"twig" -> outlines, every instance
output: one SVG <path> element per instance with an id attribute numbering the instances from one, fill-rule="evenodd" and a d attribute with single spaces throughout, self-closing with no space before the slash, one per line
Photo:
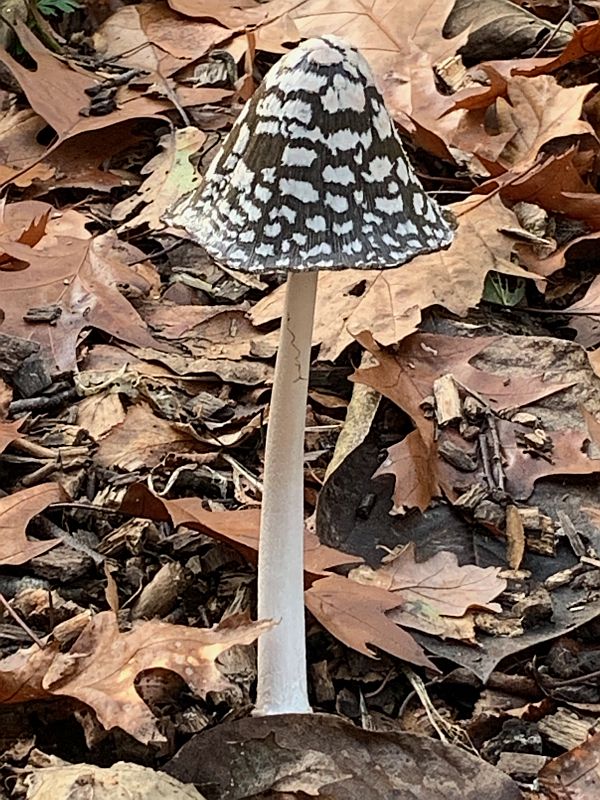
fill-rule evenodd
<path id="1" fill-rule="evenodd" d="M 573 0 L 568 0 L 568 7 L 559 22 L 555 26 L 549 37 L 546 39 L 534 53 L 533 58 L 537 58 L 550 44 L 559 32 L 564 23 L 567 21 L 573 10 Z"/>
<path id="2" fill-rule="evenodd" d="M 486 414 L 492 442 L 492 461 L 494 468 L 494 475 L 497 487 L 504 492 L 505 490 L 505 480 L 501 447 L 495 419 L 492 411 L 487 409 Z"/>
<path id="3" fill-rule="evenodd" d="M 16 612 L 12 608 L 2 593 L 0 593 L 0 603 L 15 621 L 25 632 L 40 649 L 44 649 L 45 645 L 44 643 Z"/>

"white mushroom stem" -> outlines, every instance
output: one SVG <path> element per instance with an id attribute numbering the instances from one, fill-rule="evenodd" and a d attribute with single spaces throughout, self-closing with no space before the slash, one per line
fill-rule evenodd
<path id="1" fill-rule="evenodd" d="M 277 624 L 258 639 L 258 675 L 256 715 L 311 712 L 308 699 L 305 636 L 303 557 L 304 533 L 304 485 L 303 481 L 305 421 L 317 276 L 317 271 L 289 274 L 267 431 L 258 566 L 258 619 L 274 619 Z"/>

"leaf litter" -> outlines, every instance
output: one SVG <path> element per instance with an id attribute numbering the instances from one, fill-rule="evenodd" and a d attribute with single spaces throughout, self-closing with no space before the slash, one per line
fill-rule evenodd
<path id="1" fill-rule="evenodd" d="M 598 355 L 596 279 L 598 95 L 592 68 L 600 48 L 594 5 L 536 4 L 529 10 L 492 0 L 469 22 L 472 4 L 446 0 L 374 10 L 357 0 L 326 8 L 320 2 L 192 3 L 91 4 L 36 27 L 25 13 L 2 51 L 1 181 L 7 189 L 0 216 L 0 524 L 2 531 L 1 711 L 9 729 L 5 769 L 21 769 L 18 751 L 29 741 L 78 763 L 98 759 L 107 741 L 116 760 L 158 765 L 189 740 L 166 770 L 214 797 L 249 797 L 265 792 L 384 797 L 407 779 L 393 772 L 361 784 L 360 772 L 326 749 L 331 736 L 379 765 L 388 762 L 380 742 L 435 765 L 444 780 L 463 768 L 463 784 L 447 796 L 481 796 L 481 785 L 464 778 L 470 768 L 489 776 L 489 796 L 515 797 L 540 775 L 538 798 L 568 795 L 560 771 L 570 770 L 581 796 L 592 791 L 576 770 L 594 758 L 595 739 L 584 740 L 599 704 L 594 643 L 600 610 L 600 516 L 594 491 L 598 466 Z M 278 758 L 291 728 L 262 720 L 223 720 L 250 707 L 255 673 L 252 643 L 269 622 L 251 623 L 265 430 L 282 291 L 273 280 L 245 279 L 218 269 L 163 221 L 170 206 L 195 188 L 219 140 L 270 64 L 302 37 L 333 32 L 348 37 L 369 59 L 422 180 L 459 218 L 452 248 L 387 272 L 328 272 L 321 274 L 307 423 L 305 577 L 312 701 L 319 711 L 338 714 L 307 722 L 311 747 L 296 737 L 294 756 L 259 784 L 237 778 L 235 793 L 213 774 L 216 737 L 272 735 Z M 570 688 L 533 713 L 529 674 L 545 689 L 562 682 Z M 580 737 L 555 743 L 551 719 L 569 710 Z M 425 779 L 413 796 L 438 797 Z M 64 725 L 78 731 L 76 747 L 67 746 Z M 197 751 L 204 746 L 211 755 L 199 774 Z M 476 751 L 515 780 L 472 758 Z M 362 389 L 374 400 L 354 413 Z M 411 738 L 406 729 L 444 740 Z M 570 667 L 556 654 L 568 647 Z M 326 742 L 315 755 L 316 731 Z"/>

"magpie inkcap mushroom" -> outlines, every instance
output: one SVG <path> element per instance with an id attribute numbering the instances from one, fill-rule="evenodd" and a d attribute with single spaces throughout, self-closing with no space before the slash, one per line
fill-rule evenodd
<path id="1" fill-rule="evenodd" d="M 218 262 L 237 270 L 253 273 L 289 272 L 267 432 L 258 573 L 258 617 L 275 619 L 277 625 L 258 639 L 257 714 L 302 713 L 310 710 L 307 692 L 303 593 L 304 496 L 303 491 L 304 430 L 318 269 L 382 269 L 398 267 L 419 255 L 448 247 L 453 239 L 453 222 L 424 191 L 412 168 L 365 58 L 343 39 L 330 35 L 305 41 L 275 64 L 243 109 L 207 171 L 198 190 L 174 208 L 168 222 L 181 227 Z"/>

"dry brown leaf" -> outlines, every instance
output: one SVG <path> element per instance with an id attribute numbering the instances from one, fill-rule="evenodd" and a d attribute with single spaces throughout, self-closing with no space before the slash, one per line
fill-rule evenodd
<path id="1" fill-rule="evenodd" d="M 0 498 L 0 564 L 7 565 L 20 565 L 60 544 L 61 540 L 57 539 L 34 541 L 27 538 L 26 531 L 29 522 L 50 504 L 64 499 L 64 494 L 60 486 L 54 483 L 48 483 L 21 490 L 13 494 Z"/>
<path id="2" fill-rule="evenodd" d="M 109 58 L 119 58 L 119 63 L 129 67 L 148 70 L 152 81 L 167 78 L 180 69 L 204 56 L 211 48 L 227 40 L 231 35 L 230 31 L 207 21 L 200 22 L 183 18 L 174 12 L 164 3 L 145 2 L 134 6 L 127 5 L 119 9 L 102 24 L 94 36 L 95 46 L 102 55 Z"/>
<path id="3" fill-rule="evenodd" d="M 520 407 L 567 388 L 569 384 L 545 383 L 541 376 L 522 377 L 490 374 L 471 365 L 471 360 L 497 341 L 496 336 L 470 339 L 424 334 L 414 334 L 402 343 L 395 353 L 377 349 L 366 337 L 363 341 L 379 362 L 377 366 L 358 370 L 352 378 L 365 384 L 392 400 L 411 417 L 417 429 L 388 449 L 388 457 L 374 475 L 394 474 L 395 480 L 394 502 L 397 509 L 416 506 L 423 511 L 428 507 L 433 497 L 442 493 L 442 489 L 452 497 L 456 496 L 450 489 L 455 474 L 448 472 L 449 466 L 438 457 L 438 450 L 441 441 L 453 435 L 445 428 L 437 438 L 433 422 L 424 416 L 421 405 L 424 399 L 432 394 L 434 380 L 450 373 L 459 384 L 485 399 L 491 408 L 497 411 Z"/>
<path id="4" fill-rule="evenodd" d="M 0 420 L 0 454 L 14 441 L 20 438 L 19 429 L 23 424 L 24 420 L 21 419 L 11 422 Z"/>
<path id="5" fill-rule="evenodd" d="M 502 197 L 512 203 L 521 201 L 537 204 L 542 208 L 571 218 L 583 220 L 592 230 L 600 230 L 600 197 L 589 183 L 583 180 L 576 163 L 579 153 L 572 147 L 563 153 L 549 156 L 518 177 L 509 172 L 488 181 L 479 187 L 478 191 L 485 193 L 499 189 Z M 543 275 L 552 274 L 547 270 L 541 271 L 525 252 L 522 264 L 538 274 Z M 590 168 L 590 177 L 594 174 Z"/>
<path id="6" fill-rule="evenodd" d="M 127 265 L 127 260 L 135 261 L 143 254 L 136 248 L 118 241 L 113 231 L 92 239 L 85 229 L 86 217 L 73 210 L 57 215 L 35 249 L 19 243 L 1 242 L 0 247 L 15 260 L 29 266 L 25 269 L 3 273 L 11 265 L 1 265 L 0 310 L 4 312 L 4 328 L 12 334 L 37 341 L 45 348 L 46 354 L 56 371 L 66 371 L 74 368 L 76 344 L 83 330 L 94 327 L 120 339 L 141 346 L 161 347 L 148 332 L 145 325 L 133 307 L 118 290 L 118 285 L 135 287 L 139 296 L 149 292 L 151 285 Z M 28 309 L 54 306 L 61 311 L 54 324 L 30 324 L 22 318 Z"/>
<path id="7" fill-rule="evenodd" d="M 581 745 L 549 761 L 541 770 L 539 774 L 539 786 L 554 800 L 596 800 L 600 791 L 600 733 L 595 733 Z"/>
<path id="8" fill-rule="evenodd" d="M 91 188 L 100 191 L 107 191 L 122 185 L 126 180 L 122 172 L 116 174 L 102 167 L 111 162 L 115 155 L 136 144 L 141 138 L 136 128 L 138 122 L 134 119 L 113 125 L 103 132 L 100 148 L 97 134 L 93 131 L 83 132 L 73 139 L 68 139 L 49 148 L 38 141 L 47 123 L 30 109 L 15 110 L 10 107 L 0 121 L 0 144 L 3 154 L 3 163 L 0 167 L 0 184 L 13 184 L 19 187 L 28 187 L 35 181 L 35 186 Z"/>
<path id="9" fill-rule="evenodd" d="M 49 218 L 53 208 L 48 203 L 32 200 L 28 200 L 7 205 L 3 203 L 0 209 L 0 269 L 9 269 L 10 256 L 2 251 L 3 242 L 12 243 L 20 243 L 33 248 L 44 236 Z"/>
<path id="10" fill-rule="evenodd" d="M 548 39 L 547 47 L 552 48 L 549 52 L 556 52 L 568 43 L 575 29 L 569 21 L 563 19 L 557 28 L 529 11 L 508 0 L 457 0 L 444 28 L 443 35 L 454 36 L 469 29 L 469 40 L 461 50 L 461 54 L 470 59 L 480 61 L 516 57 L 531 48 L 537 49 L 541 41 Z"/>
<path id="11" fill-rule="evenodd" d="M 506 99 L 498 97 L 495 103 L 495 125 L 493 134 L 488 134 L 479 127 L 477 143 L 473 142 L 472 152 L 485 163 L 500 165 L 503 169 L 521 172 L 533 165 L 541 148 L 554 139 L 567 136 L 595 135 L 594 130 L 589 123 L 581 119 L 583 104 L 587 96 L 594 87 L 594 83 L 565 89 L 551 76 L 543 75 L 533 78 L 515 76 L 508 82 Z M 507 141 L 498 153 L 498 140 Z M 461 139 L 455 136 L 454 143 L 461 147 Z"/>
<path id="12" fill-rule="evenodd" d="M 416 562 L 415 543 L 411 543 L 400 552 L 385 558 L 383 564 L 375 570 L 365 565 L 356 568 L 349 573 L 349 578 L 364 585 L 378 587 L 392 593 L 398 593 L 399 610 L 427 618 L 432 614 L 456 617 L 462 617 L 470 608 L 478 608 L 496 612 L 501 610 L 500 605 L 490 602 L 506 589 L 506 580 L 499 578 L 500 567 L 482 568 L 472 564 L 459 565 L 456 555 L 451 552 L 441 551 L 422 562 Z"/>
<path id="13" fill-rule="evenodd" d="M 261 338 L 261 332 L 255 328 L 249 320 L 247 304 L 236 306 L 179 306 L 162 303 L 147 311 L 145 318 L 148 324 L 159 331 L 162 338 L 175 339 L 180 342 L 185 341 L 185 348 L 194 356 L 206 361 L 228 359 L 239 361 L 251 355 L 254 343 Z M 217 372 L 222 379 L 223 374 Z"/>
<path id="14" fill-rule="evenodd" d="M 51 665 L 57 650 L 57 644 L 52 644 L 41 649 L 37 643 L 28 648 L 22 648 L 0 660 L 0 704 L 24 703 L 34 700 L 47 699 L 47 693 L 41 684 L 46 671 Z"/>
<path id="15" fill-rule="evenodd" d="M 57 132 L 57 140 L 48 150 L 48 155 L 67 139 L 81 133 L 93 131 L 134 119 L 149 117 L 164 119 L 161 113 L 174 107 L 168 96 L 154 97 L 145 95 L 138 91 L 129 91 L 120 99 L 118 107 L 110 114 L 85 116 L 79 113 L 89 108 L 90 98 L 84 90 L 99 84 L 95 78 L 69 66 L 69 64 L 44 47 L 24 23 L 18 23 L 16 28 L 21 44 L 37 65 L 37 71 L 31 71 L 19 63 L 5 50 L 0 47 L 0 60 L 13 74 L 21 86 L 33 110 Z M 181 106 L 215 103 L 233 94 L 230 90 L 208 88 L 182 87 L 176 95 Z M 10 183 L 15 179 L 15 173 L 6 176 Z M 211 46 L 212 40 L 206 43 L 205 51 Z M 57 96 L 61 98 L 61 102 L 54 101 Z M 122 49 L 117 53 L 122 56 Z"/>
<path id="16" fill-rule="evenodd" d="M 130 631 L 120 633 L 114 612 L 106 611 L 98 614 L 89 621 L 68 652 L 62 653 L 56 641 L 41 650 L 37 646 L 19 651 L 0 662 L 2 680 L 3 702 L 22 702 L 27 699 L 63 696 L 77 699 L 93 708 L 101 724 L 108 730 L 117 726 L 144 743 L 165 741 L 157 726 L 157 720 L 136 691 L 135 681 L 140 672 L 151 669 L 167 669 L 178 674 L 196 694 L 205 697 L 208 692 L 228 687 L 228 683 L 220 673 L 215 662 L 219 655 L 234 645 L 249 645 L 273 624 L 269 621 L 252 623 L 243 618 L 230 619 L 223 625 L 205 629 L 174 625 L 157 620 L 134 624 Z"/>
<path id="17" fill-rule="evenodd" d="M 168 5 L 175 11 L 185 16 L 200 19 L 216 19 L 223 27 L 235 29 L 249 25 L 258 25 L 266 20 L 270 10 L 269 6 L 250 0 L 168 0 Z M 226 32 L 229 37 L 231 32 Z"/>
<path id="18" fill-rule="evenodd" d="M 77 424 L 89 433 L 93 440 L 98 441 L 118 425 L 122 424 L 125 420 L 126 414 L 122 401 L 117 393 L 108 391 L 98 394 L 94 394 L 83 398 L 77 405 Z"/>
<path id="19" fill-rule="evenodd" d="M 596 348 L 600 342 L 600 280 L 597 276 L 588 287 L 583 297 L 578 301 L 565 309 L 565 313 L 576 312 L 570 318 L 568 326 L 578 332 L 574 339 L 585 348 Z M 588 354 L 593 367 L 598 355 L 595 351 Z"/>
<path id="20" fill-rule="evenodd" d="M 286 13 L 291 17 L 303 37 L 317 36 L 332 33 L 343 37 L 362 51 L 376 73 L 380 74 L 392 68 L 399 54 L 403 54 L 408 41 L 437 61 L 453 54 L 463 41 L 444 39 L 440 33 L 455 0 L 422 0 L 418 3 L 408 3 L 398 0 L 375 4 L 369 0 L 349 0 L 333 5 L 325 0 L 306 0 L 302 3 L 295 0 L 275 0 L 267 6 L 270 20 Z"/>
<path id="21" fill-rule="evenodd" d="M 367 330 L 380 345 L 396 344 L 416 330 L 421 320 L 421 310 L 440 304 L 456 315 L 463 316 L 481 300 L 486 274 L 491 270 L 520 277 L 532 277 L 510 261 L 514 242 L 499 230 L 518 227 L 518 222 L 514 214 L 502 205 L 497 196 L 483 201 L 475 195 L 466 201 L 451 207 L 458 216 L 458 229 L 452 245 L 446 251 L 418 257 L 405 267 L 381 271 L 363 270 L 328 271 L 320 274 L 313 344 L 322 344 L 319 356 L 321 360 L 335 360 L 357 334 Z M 254 324 L 262 324 L 281 317 L 285 288 L 281 287 L 252 308 L 251 317 Z"/>
<path id="22" fill-rule="evenodd" d="M 151 231 L 161 230 L 167 226 L 162 220 L 162 215 L 182 196 L 193 190 L 200 180 L 200 176 L 190 161 L 190 156 L 196 153 L 206 139 L 206 135 L 193 126 L 166 133 L 158 142 L 162 150 L 141 169 L 141 174 L 148 176 L 135 194 L 116 204 L 112 210 L 112 219 L 116 221 L 128 220 L 117 228 L 120 233 L 145 225 Z"/>
<path id="23" fill-rule="evenodd" d="M 202 442 L 195 434 L 191 426 L 171 423 L 157 416 L 146 403 L 137 403 L 129 409 L 123 421 L 113 426 L 100 443 L 94 459 L 100 466 L 115 467 L 132 472 L 143 467 L 151 468 L 159 464 L 164 457 L 172 453 L 197 452 L 202 449 Z"/>
<path id="24" fill-rule="evenodd" d="M 37 768 L 25 776 L 23 782 L 28 787 L 27 800 L 73 800 L 87 796 L 97 800 L 166 800 L 205 800 L 204 796 L 199 793 L 193 786 L 181 783 L 174 778 L 156 770 L 133 763 L 117 762 L 108 769 L 89 764 L 67 764 Z"/>
<path id="25" fill-rule="evenodd" d="M 421 648 L 409 634 L 389 619 L 386 614 L 402 604 L 402 599 L 376 586 L 361 585 L 337 574 L 317 581 L 304 593 L 306 606 L 319 622 L 338 639 L 348 646 L 367 656 L 376 657 L 375 647 L 410 663 L 437 670 Z"/>
<path id="26" fill-rule="evenodd" d="M 131 631 L 120 632 L 114 613 L 108 611 L 95 615 L 67 653 L 57 653 L 43 680 L 43 686 L 50 696 L 65 696 L 78 699 L 94 709 L 100 722 L 108 730 L 117 726 L 144 743 L 164 740 L 158 729 L 156 718 L 142 700 L 134 685 L 137 675 L 144 670 L 160 668 L 176 672 L 201 698 L 211 691 L 226 688 L 229 684 L 220 673 L 215 662 L 219 655 L 234 645 L 248 645 L 273 624 L 269 621 L 256 622 L 240 621 L 236 624 L 231 619 L 224 625 L 208 629 L 194 628 L 153 620 L 134 625 Z"/>
<path id="27" fill-rule="evenodd" d="M 523 435 L 529 430 L 504 420 L 499 420 L 499 433 L 503 452 L 507 461 L 505 469 L 508 490 L 513 497 L 524 500 L 530 496 L 538 479 L 553 475 L 586 475 L 600 472 L 600 459 L 589 457 L 587 445 L 595 437 L 586 429 L 553 431 L 551 435 L 552 449 L 548 459 L 538 457 L 534 451 L 525 449 L 521 441 Z"/>
<path id="28" fill-rule="evenodd" d="M 145 517 L 160 521 L 171 521 L 174 526 L 183 525 L 233 545 L 249 559 L 255 562 L 258 549 L 260 522 L 260 509 L 245 509 L 234 511 L 208 511 L 199 498 L 183 498 L 175 500 L 166 500 L 151 493 L 145 485 L 137 484 L 129 488 L 119 508 L 123 513 Z M 362 558 L 347 554 L 322 544 L 314 534 L 305 531 L 304 558 L 305 579 L 307 583 L 337 566 L 360 562 Z"/>
<path id="29" fill-rule="evenodd" d="M 555 57 L 546 59 L 539 59 L 539 63 L 530 67 L 520 67 L 516 64 L 515 74 L 525 74 L 529 76 L 534 76 L 551 72 L 573 61 L 600 53 L 600 22 L 591 22 L 577 27 L 572 36 L 571 40 L 563 50 L 561 54 Z"/>
<path id="30" fill-rule="evenodd" d="M 6 50 L 0 48 L 0 61 L 10 70 L 22 87 L 32 108 L 55 130 L 60 139 L 66 138 L 84 121 L 79 112 L 89 105 L 89 99 L 84 90 L 97 84 L 93 77 L 75 70 L 44 47 L 29 28 L 22 21 L 16 24 L 16 31 L 22 46 L 35 61 L 37 69 L 33 71 L 28 69 L 15 60 Z M 60 103 L 55 99 L 60 96 Z"/>

